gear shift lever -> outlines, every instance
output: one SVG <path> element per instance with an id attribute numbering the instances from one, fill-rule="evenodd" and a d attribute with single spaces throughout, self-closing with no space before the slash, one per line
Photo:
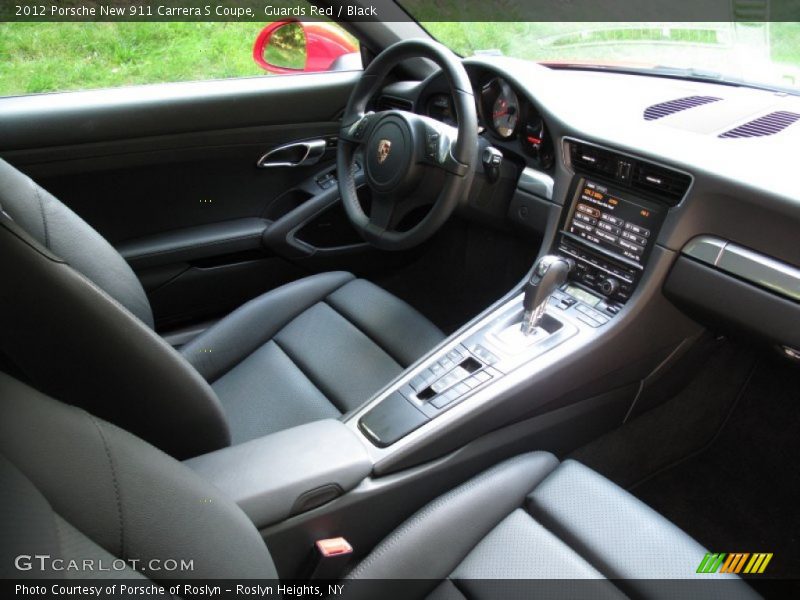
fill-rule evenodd
<path id="1" fill-rule="evenodd" d="M 524 311 L 521 328 L 522 332 L 526 335 L 530 335 L 538 324 L 544 313 L 549 298 L 566 280 L 569 272 L 574 264 L 571 260 L 555 255 L 545 255 L 536 264 L 529 280 L 525 286 L 525 295 L 523 301 Z"/>

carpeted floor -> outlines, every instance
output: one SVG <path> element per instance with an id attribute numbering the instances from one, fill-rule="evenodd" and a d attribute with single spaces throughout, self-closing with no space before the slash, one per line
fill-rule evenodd
<path id="1" fill-rule="evenodd" d="M 713 552 L 771 552 L 775 554 L 767 570 L 768 577 L 800 579 L 800 368 L 770 355 L 756 357 L 743 347 L 725 345 L 711 356 L 698 376 L 676 397 L 574 453 L 573 457 L 604 473 L 672 521 Z M 751 584 L 768 597 L 777 597 L 770 593 L 769 582 L 751 578 Z"/>

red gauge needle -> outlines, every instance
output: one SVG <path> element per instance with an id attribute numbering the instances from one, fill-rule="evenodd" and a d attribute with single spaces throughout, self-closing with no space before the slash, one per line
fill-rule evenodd
<path id="1" fill-rule="evenodd" d="M 506 108 L 505 110 L 499 111 L 493 113 L 493 117 L 496 118 L 503 116 L 508 114 L 508 110 Z"/>

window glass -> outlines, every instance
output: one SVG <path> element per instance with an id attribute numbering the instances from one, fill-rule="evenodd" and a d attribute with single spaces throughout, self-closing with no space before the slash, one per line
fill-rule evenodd
<path id="1" fill-rule="evenodd" d="M 361 69 L 357 40 L 334 23 L 290 23 L 273 32 L 265 44 L 256 49 L 257 42 L 269 24 L 249 22 L 55 22 L 50 23 L 5 22 L 0 27 L 0 96 L 113 87 L 143 84 L 298 73 L 339 69 Z"/>

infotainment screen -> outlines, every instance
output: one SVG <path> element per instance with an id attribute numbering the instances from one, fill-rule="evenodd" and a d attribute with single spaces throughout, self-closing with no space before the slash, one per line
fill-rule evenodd
<path id="1" fill-rule="evenodd" d="M 568 232 L 600 246 L 615 254 L 636 262 L 641 263 L 649 247 L 655 243 L 654 237 L 661 218 L 657 209 L 645 206 L 610 193 L 605 186 L 585 179 L 579 189 L 571 216 L 566 228 Z"/>

